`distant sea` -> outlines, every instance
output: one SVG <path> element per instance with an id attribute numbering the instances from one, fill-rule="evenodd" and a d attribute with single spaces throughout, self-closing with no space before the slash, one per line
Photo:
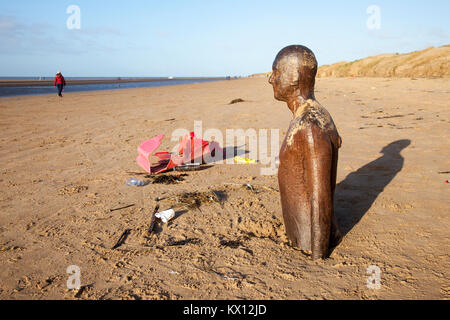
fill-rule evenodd
<path id="1" fill-rule="evenodd" d="M 226 77 L 216 78 L 191 78 L 187 79 L 181 78 L 174 78 L 169 81 L 165 78 L 160 77 L 156 78 L 147 77 L 144 79 L 155 79 L 155 81 L 137 82 L 126 82 L 120 83 L 120 88 L 118 83 L 97 84 L 86 84 L 70 85 L 70 80 L 78 80 L 101 79 L 109 80 L 110 79 L 116 80 L 119 77 L 65 77 L 67 85 L 64 89 L 64 93 L 73 92 L 105 90 L 117 90 L 133 88 L 140 88 L 177 85 L 226 80 Z M 48 94 L 56 94 L 56 89 L 52 86 L 19 86 L 17 87 L 0 87 L 0 97 Z M 53 80 L 55 77 L 0 77 L 0 80 Z M 140 79 L 135 77 L 120 77 L 120 79 Z M 165 80 L 158 81 L 158 79 L 163 79 Z"/>

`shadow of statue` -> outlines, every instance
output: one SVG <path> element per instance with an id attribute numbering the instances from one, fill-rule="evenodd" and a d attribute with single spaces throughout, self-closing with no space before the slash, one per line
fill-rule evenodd
<path id="1" fill-rule="evenodd" d="M 335 197 L 335 214 L 340 226 L 340 230 L 344 236 L 358 223 L 370 208 L 378 196 L 384 189 L 403 168 L 404 159 L 400 153 L 402 150 L 410 145 L 411 141 L 407 139 L 393 142 L 386 146 L 381 150 L 382 156 L 351 173 L 342 181 L 336 186 Z"/>

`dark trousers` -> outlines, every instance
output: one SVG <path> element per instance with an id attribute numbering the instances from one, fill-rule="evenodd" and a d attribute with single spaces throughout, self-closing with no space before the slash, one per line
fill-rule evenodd
<path id="1" fill-rule="evenodd" d="M 64 84 L 57 84 L 58 94 L 58 96 L 62 96 L 62 91 L 64 86 L 62 85 Z"/>

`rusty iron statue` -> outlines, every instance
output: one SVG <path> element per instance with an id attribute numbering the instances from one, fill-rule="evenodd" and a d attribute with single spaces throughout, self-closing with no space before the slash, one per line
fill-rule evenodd
<path id="1" fill-rule="evenodd" d="M 298 45 L 292 45 L 281 50 L 276 57 L 272 67 L 273 71 L 269 81 L 273 87 L 275 99 L 286 102 L 293 115 L 290 125 L 280 151 L 278 175 L 283 215 L 287 236 L 294 246 L 311 255 L 313 259 L 326 258 L 329 254 L 330 248 L 338 244 L 341 238 L 337 220 L 335 216 L 333 203 L 336 180 L 338 153 L 342 141 L 329 112 L 316 101 L 314 94 L 315 79 L 318 66 L 314 53 L 308 48 Z"/>

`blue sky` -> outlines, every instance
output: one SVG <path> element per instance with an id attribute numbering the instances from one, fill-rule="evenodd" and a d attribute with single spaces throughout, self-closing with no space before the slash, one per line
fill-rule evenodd
<path id="1" fill-rule="evenodd" d="M 133 0 L 127 1 L 85 0 L 56 1 L 42 0 L 0 1 L 0 76 L 49 76 L 61 69 L 66 76 L 208 76 L 245 75 L 270 71 L 273 60 L 278 51 L 287 45 L 296 44 L 306 45 L 314 51 L 320 65 L 346 60 L 352 60 L 383 53 L 402 53 L 450 43 L 450 0 L 406 1 L 399 0 L 297 1 L 210 0 L 172 1 Z M 70 15 L 65 12 L 70 5 L 77 5 L 81 11 L 81 29 L 68 30 L 66 22 Z M 380 29 L 369 29 L 366 24 L 370 16 L 366 11 L 371 4 L 380 7 L 381 21 Z"/>

